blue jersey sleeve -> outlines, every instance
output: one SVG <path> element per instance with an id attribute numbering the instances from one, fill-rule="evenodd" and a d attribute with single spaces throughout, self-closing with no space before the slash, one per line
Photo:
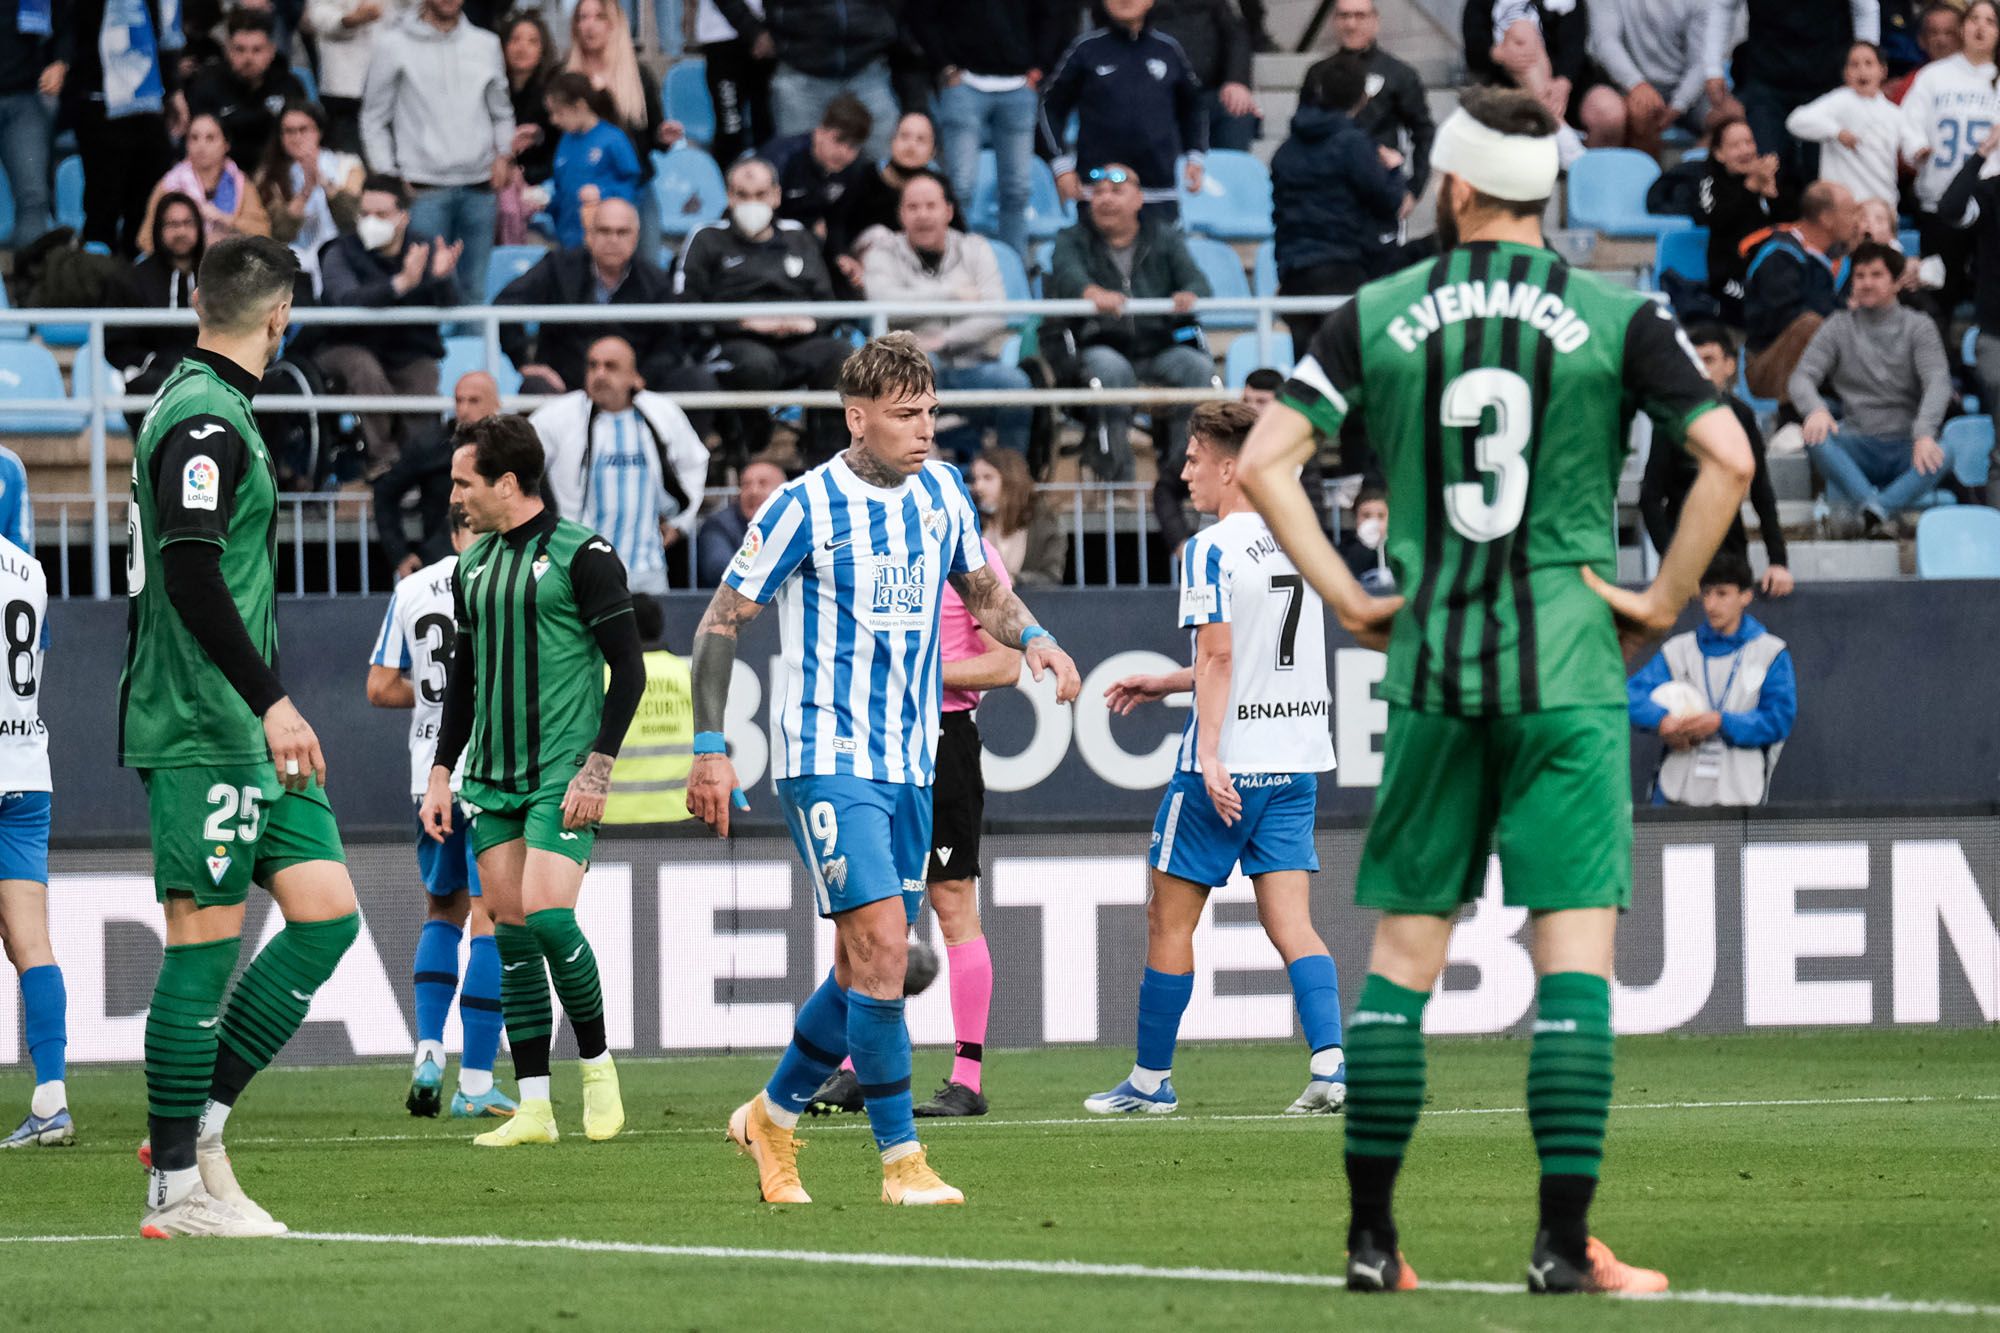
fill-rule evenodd
<path id="1" fill-rule="evenodd" d="M 371 666 L 389 667 L 401 671 L 409 671 L 414 664 L 407 636 L 403 632 L 398 615 L 398 596 L 393 592 L 374 648 L 369 660 Z"/>
<path id="2" fill-rule="evenodd" d="M 729 564 L 723 583 L 761 606 L 769 603 L 788 579 L 812 553 L 813 525 L 803 481 L 789 484 L 763 507 Z"/>
<path id="3" fill-rule="evenodd" d="M 1208 624 L 1227 623 L 1230 619 L 1228 575 L 1220 545 L 1199 535 L 1185 542 L 1182 554 L 1180 620 L 1181 628 L 1193 628 Z"/>

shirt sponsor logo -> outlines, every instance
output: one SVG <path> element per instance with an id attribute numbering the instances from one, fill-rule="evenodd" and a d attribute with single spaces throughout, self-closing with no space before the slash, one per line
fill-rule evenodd
<path id="1" fill-rule="evenodd" d="M 1274 702 L 1270 703 L 1254 702 L 1239 704 L 1235 715 L 1238 721 L 1281 720 L 1299 718 L 1328 717 L 1330 712 L 1329 700 L 1324 699 Z"/>
<path id="2" fill-rule="evenodd" d="M 870 611 L 875 617 L 921 617 L 926 601 L 922 564 L 916 561 L 906 565 L 884 560 L 877 569 Z"/>
<path id="3" fill-rule="evenodd" d="M 1219 602 L 1219 589 L 1212 586 L 1189 585 L 1183 588 L 1181 594 L 1180 612 L 1183 619 L 1208 616 L 1215 613 Z"/>
<path id="4" fill-rule="evenodd" d="M 760 530 L 753 526 L 747 531 L 742 543 L 731 561 L 731 569 L 740 576 L 748 576 L 754 568 L 761 550 L 762 538 Z"/>
<path id="5" fill-rule="evenodd" d="M 220 471 L 214 460 L 206 455 L 197 455 L 188 462 L 183 474 L 182 507 L 187 510 L 217 511 L 219 505 Z"/>
<path id="6" fill-rule="evenodd" d="M 1233 776 L 1234 786 L 1240 790 L 1251 790 L 1290 786 L 1294 775 L 1286 773 L 1258 773 Z"/>

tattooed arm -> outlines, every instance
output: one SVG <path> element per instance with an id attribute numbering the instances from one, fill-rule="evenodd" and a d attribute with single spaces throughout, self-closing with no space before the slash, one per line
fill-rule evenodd
<path id="1" fill-rule="evenodd" d="M 691 663 L 694 722 L 697 733 L 723 731 L 729 686 L 738 648 L 739 633 L 763 608 L 726 584 L 718 588 L 697 629 Z M 732 761 L 726 753 L 696 755 L 687 786 L 687 809 L 725 838 L 728 833 L 731 799 L 738 786 Z"/>
<path id="2" fill-rule="evenodd" d="M 951 583 L 973 616 L 987 632 L 1003 644 L 1021 645 L 1023 632 L 1036 625 L 1035 617 L 1012 590 L 1002 585 L 989 567 L 950 575 Z M 1045 632 L 1032 638 L 1023 648 L 1024 659 L 1037 682 L 1051 669 L 1056 673 L 1058 701 L 1068 703 L 1080 693 L 1081 682 L 1074 662 L 1057 644 L 1053 637 Z"/>

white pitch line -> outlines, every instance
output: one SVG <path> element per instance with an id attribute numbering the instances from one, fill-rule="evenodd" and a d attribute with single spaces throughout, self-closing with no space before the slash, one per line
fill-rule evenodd
<path id="1" fill-rule="evenodd" d="M 778 1263 L 809 1266 L 1000 1273 L 1039 1276 L 1132 1279 L 1335 1289 L 1345 1287 L 1343 1276 L 1314 1273 L 1058 1261 L 689 1245 L 671 1245 L 561 1238 L 544 1239 L 492 1236 L 448 1236 L 336 1232 L 292 1232 L 282 1239 L 302 1242 L 443 1248 L 540 1250 L 680 1259 Z M 1726 1292 L 1695 1289 L 1627 1299 L 1649 1302 L 1854 1313 L 2000 1317 L 2000 1306 L 1952 1301 L 1907 1300 L 1889 1296 L 1866 1297 Z M 1483 1282 L 1425 1281 L 1423 1290 L 1452 1294 L 1525 1295 L 1524 1285 Z M 136 1240 L 138 1236 L 48 1236 L 0 1238 L 4 1243 L 48 1244 Z"/>

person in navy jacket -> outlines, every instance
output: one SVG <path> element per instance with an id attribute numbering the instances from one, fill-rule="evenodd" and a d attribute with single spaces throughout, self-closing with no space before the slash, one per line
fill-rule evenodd
<path id="1" fill-rule="evenodd" d="M 1189 191 L 1200 188 L 1203 157 L 1208 141 L 1202 88 L 1181 45 L 1149 23 L 1153 0 L 1104 0 L 1110 25 L 1084 34 L 1070 45 L 1043 87 L 1041 130 L 1064 199 L 1080 199 L 1086 173 L 1116 161 L 1137 171 L 1149 212 L 1176 217 L 1175 160 L 1185 155 L 1184 180 Z M 1066 126 L 1073 111 L 1079 118 L 1075 144 L 1067 143 Z"/>

